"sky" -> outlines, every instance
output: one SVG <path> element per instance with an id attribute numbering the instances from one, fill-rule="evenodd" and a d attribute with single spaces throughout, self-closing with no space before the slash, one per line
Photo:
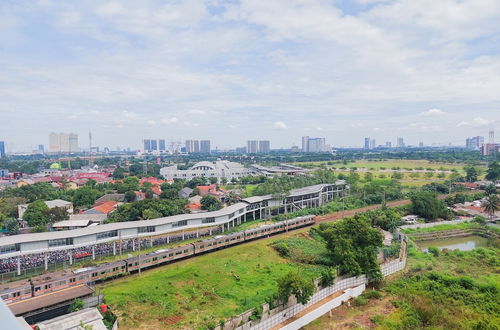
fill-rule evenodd
<path id="1" fill-rule="evenodd" d="M 209 139 L 220 149 L 242 146 L 250 139 L 270 139 L 272 149 L 300 144 L 301 136 L 324 137 L 331 146 L 362 146 L 364 137 L 375 138 L 377 145 L 403 137 L 408 144 L 431 143 L 463 145 L 467 136 L 487 136 L 490 129 L 498 128 L 500 118 L 500 1 L 496 0 L 324 0 L 268 0 L 104 1 L 2 0 L 0 4 L 0 140 L 5 140 L 8 152 L 34 150 L 39 143 L 47 146 L 50 131 L 78 133 L 81 147 L 88 147 L 88 132 L 92 131 L 94 146 L 141 148 L 141 139 L 154 138 L 178 141 L 189 139 Z"/>

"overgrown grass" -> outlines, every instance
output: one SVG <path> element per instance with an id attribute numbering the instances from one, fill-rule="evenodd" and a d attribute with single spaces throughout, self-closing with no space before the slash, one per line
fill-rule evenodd
<path id="1" fill-rule="evenodd" d="M 304 233 L 302 234 L 275 241 L 272 245 L 281 256 L 296 262 L 311 264 L 317 264 L 331 266 L 332 262 L 328 256 L 328 251 L 325 242 L 316 234 L 311 236 L 310 233 Z"/>
<path id="2" fill-rule="evenodd" d="M 102 288 L 106 301 L 120 317 L 120 328 L 130 329 L 138 326 L 156 328 L 204 328 L 209 324 L 238 314 L 259 305 L 271 297 L 277 291 L 276 279 L 292 270 L 298 271 L 306 278 L 317 278 L 324 267 L 306 264 L 300 264 L 284 260 L 268 245 L 271 239 L 264 239 L 190 259 L 132 276 L 103 284 Z"/>
<path id="3" fill-rule="evenodd" d="M 436 256 L 411 249 L 410 257 L 409 272 L 402 278 L 390 284 L 387 288 L 388 292 L 397 297 L 395 304 L 397 311 L 378 323 L 382 328 L 399 329 L 433 328 L 440 329 L 497 329 L 500 325 L 500 276 L 497 271 L 500 264 L 499 249 L 479 248 L 471 251 L 448 251 Z"/>

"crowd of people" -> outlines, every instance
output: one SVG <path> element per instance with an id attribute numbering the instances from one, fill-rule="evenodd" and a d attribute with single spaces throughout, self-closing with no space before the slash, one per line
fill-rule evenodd
<path id="1" fill-rule="evenodd" d="M 6 258 L 0 260 L 0 273 L 15 272 L 17 269 L 19 260 L 21 270 L 29 270 L 35 268 L 45 267 L 45 261 L 47 258 L 47 264 L 66 263 L 75 262 L 84 259 L 92 258 L 93 254 L 97 258 L 103 256 L 108 256 L 121 253 L 129 252 L 139 248 L 136 237 L 128 239 L 124 239 L 113 242 L 102 243 L 75 248 L 50 251 L 39 253 Z M 222 230 L 219 228 L 212 230 L 208 229 L 204 230 L 172 234 L 161 236 L 139 239 L 141 249 L 145 249 L 181 241 L 220 233 Z"/>

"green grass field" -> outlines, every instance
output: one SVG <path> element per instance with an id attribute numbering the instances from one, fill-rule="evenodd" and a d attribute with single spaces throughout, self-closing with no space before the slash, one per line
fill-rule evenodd
<path id="1" fill-rule="evenodd" d="M 102 284 L 100 288 L 107 302 L 119 317 L 120 327 L 125 329 L 138 328 L 164 328 L 203 329 L 211 322 L 217 323 L 221 320 L 238 314 L 259 305 L 276 292 L 276 279 L 292 270 L 297 270 L 306 277 L 318 278 L 322 267 L 294 263 L 282 259 L 268 244 L 279 237 L 274 237 L 237 246 L 144 272 L 140 275 L 135 275 Z M 297 235 L 296 232 L 278 236 L 281 238 L 287 235 Z"/>
<path id="2" fill-rule="evenodd" d="M 353 162 L 348 162 L 346 165 L 341 162 L 335 162 L 331 166 L 338 168 L 343 167 L 352 168 L 352 167 L 372 169 L 375 170 L 379 170 L 382 168 L 391 169 L 392 167 L 409 168 L 416 169 L 414 168 L 423 167 L 424 169 L 431 168 L 435 170 L 442 169 L 449 170 L 456 169 L 462 172 L 463 164 L 449 163 L 438 163 L 430 162 L 426 160 L 397 160 L 392 159 L 388 160 L 375 160 L 377 161 L 360 160 Z M 325 166 L 328 162 L 323 161 L 319 162 L 298 162 L 293 164 L 300 166 L 300 165 L 309 164 L 318 165 L 325 164 Z"/>

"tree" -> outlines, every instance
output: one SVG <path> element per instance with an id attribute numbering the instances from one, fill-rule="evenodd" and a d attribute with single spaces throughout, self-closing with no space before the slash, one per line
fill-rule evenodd
<path id="1" fill-rule="evenodd" d="M 366 172 L 364 177 L 365 181 L 370 182 L 373 180 L 373 173 L 371 172 Z"/>
<path id="2" fill-rule="evenodd" d="M 485 212 L 489 215 L 490 219 L 491 221 L 492 219 L 495 214 L 499 209 L 500 200 L 499 199 L 497 195 L 490 195 L 485 198 L 483 205 Z"/>
<path id="3" fill-rule="evenodd" d="M 328 251 L 333 264 L 337 266 L 342 274 L 347 274 L 356 276 L 365 273 L 369 279 L 377 280 L 382 278 L 380 268 L 377 262 L 377 253 L 382 244 L 383 239 L 382 234 L 376 229 L 370 227 L 370 219 L 365 215 L 356 215 L 356 216 L 338 221 L 332 224 L 328 224 L 322 223 L 317 231 L 326 241 Z"/>
<path id="4" fill-rule="evenodd" d="M 201 198 L 200 202 L 202 206 L 202 209 L 212 211 L 218 210 L 222 208 L 222 204 L 220 200 L 217 198 L 213 196 L 209 195 L 206 195 Z"/>
<path id="5" fill-rule="evenodd" d="M 490 184 L 486 186 L 485 189 L 484 189 L 487 195 L 491 195 L 496 194 L 496 186 L 494 184 Z"/>
<path id="6" fill-rule="evenodd" d="M 464 167 L 464 172 L 465 170 L 466 174 L 465 178 L 467 182 L 472 182 L 477 181 L 478 177 L 478 173 L 479 174 L 477 170 L 474 166 L 470 165 Z"/>
<path id="7" fill-rule="evenodd" d="M 487 173 L 485 179 L 493 181 L 500 180 L 500 163 L 497 161 L 492 161 L 488 166 Z"/>
<path id="8" fill-rule="evenodd" d="M 69 307 L 69 312 L 73 312 L 78 311 L 84 308 L 85 305 L 83 300 L 79 298 L 76 298 Z"/>
<path id="9" fill-rule="evenodd" d="M 403 179 L 404 176 L 403 175 L 401 172 L 393 172 L 391 176 L 392 179 L 395 180 L 399 180 Z"/>
<path id="10" fill-rule="evenodd" d="M 132 202 L 136 199 L 136 195 L 134 191 L 128 191 L 126 192 L 124 197 L 126 202 Z"/>
<path id="11" fill-rule="evenodd" d="M 209 180 L 210 184 L 216 184 L 218 180 L 216 177 L 210 177 Z"/>
<path id="12" fill-rule="evenodd" d="M 143 219 L 154 219 L 162 217 L 162 214 L 156 210 L 154 209 L 147 209 L 143 211 L 142 216 Z"/>
<path id="13" fill-rule="evenodd" d="M 277 280 L 278 286 L 278 291 L 277 295 L 279 300 L 284 304 L 288 302 L 289 296 L 293 294 L 296 298 L 298 303 L 305 304 L 309 301 L 314 292 L 314 285 L 312 281 L 306 279 L 302 276 L 296 272 L 292 271 L 287 274 L 281 277 Z"/>
<path id="14" fill-rule="evenodd" d="M 102 192 L 89 186 L 84 186 L 74 191 L 72 200 L 74 207 L 79 208 L 88 208 L 92 206 L 98 198 L 104 194 Z"/>
<path id="15" fill-rule="evenodd" d="M 38 200 L 28 205 L 27 209 L 23 215 L 23 220 L 27 221 L 27 222 L 30 227 L 43 226 L 50 222 L 49 208 L 44 201 Z"/>
<path id="16" fill-rule="evenodd" d="M 472 221 L 481 225 L 486 225 L 487 223 L 487 221 L 485 217 L 480 215 L 475 215 L 477 216 L 474 216 Z"/>
<path id="17" fill-rule="evenodd" d="M 117 167 L 113 172 L 112 176 L 113 176 L 114 179 L 123 179 L 124 177 L 125 170 L 123 168 L 119 167 Z"/>
<path id="18" fill-rule="evenodd" d="M 229 180 L 225 177 L 222 177 L 221 180 L 222 185 L 226 185 L 228 181 Z"/>
<path id="19" fill-rule="evenodd" d="M 435 193 L 428 191 L 420 191 L 412 193 L 410 197 L 412 204 L 411 209 L 413 213 L 419 215 L 427 220 L 434 220 L 437 218 L 445 218 L 445 219 L 449 217 L 449 212 L 445 205 L 443 201 L 437 199 L 437 195 Z"/>
<path id="20" fill-rule="evenodd" d="M 48 211 L 49 219 L 50 217 L 49 223 L 52 223 L 69 219 L 69 215 L 66 209 L 61 207 L 54 207 Z"/>
<path id="21" fill-rule="evenodd" d="M 19 233 L 19 224 L 17 220 L 13 219 L 5 219 L 7 220 L 3 221 L 4 228 L 7 230 L 7 234 L 10 235 L 15 235 Z"/>

